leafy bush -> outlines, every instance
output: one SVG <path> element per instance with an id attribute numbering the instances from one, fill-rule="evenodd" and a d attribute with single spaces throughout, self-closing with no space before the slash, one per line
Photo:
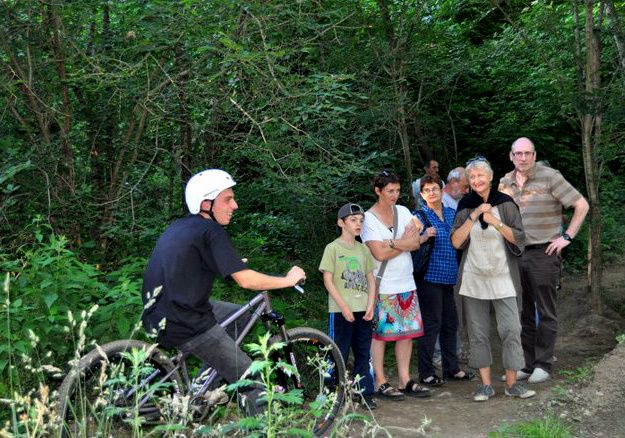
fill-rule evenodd
<path id="1" fill-rule="evenodd" d="M 30 332 L 39 338 L 39 351 L 52 352 L 51 360 L 62 364 L 69 359 L 76 346 L 66 327 L 70 326 L 69 313 L 91 308 L 95 303 L 101 307 L 86 336 L 102 342 L 116 338 L 127 337 L 141 312 L 142 306 L 140 292 L 142 270 L 146 262 L 142 259 L 130 259 L 117 270 L 106 275 L 100 271 L 100 266 L 81 261 L 73 251 L 68 248 L 68 239 L 50 232 L 47 227 L 38 225 L 34 233 L 34 242 L 21 248 L 15 259 L 7 259 L 5 255 L 0 261 L 0 267 L 3 272 L 10 273 L 5 302 L 5 310 L 7 317 L 7 330 L 0 331 L 0 393 L 5 394 L 8 388 L 6 384 L 9 371 L 19 384 L 28 385 L 32 383 L 28 374 L 8 369 L 9 363 L 15 363 L 18 356 L 29 357 L 33 354 L 33 348 L 29 339 Z"/>

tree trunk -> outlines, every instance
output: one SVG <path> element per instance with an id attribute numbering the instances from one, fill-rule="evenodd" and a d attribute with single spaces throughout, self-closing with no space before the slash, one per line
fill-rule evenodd
<path id="1" fill-rule="evenodd" d="M 65 182 L 71 194 L 74 194 L 75 188 L 74 155 L 70 138 L 70 134 L 72 119 L 72 109 L 69 96 L 68 81 L 66 69 L 66 56 L 64 44 L 62 37 L 63 30 L 61 20 L 55 6 L 51 3 L 48 7 L 48 18 L 50 22 L 51 40 L 51 46 L 59 81 L 59 89 L 62 99 L 62 112 L 59 123 L 60 129 L 60 147 L 65 170 Z"/>
<path id="2" fill-rule="evenodd" d="M 619 62 L 622 70 L 625 72 L 625 30 L 617 13 L 614 6 L 613 1 L 607 0 L 606 3 L 606 9 L 608 17 L 610 21 L 610 27 L 614 38 L 618 53 Z"/>
<path id="3" fill-rule="evenodd" d="M 402 148 L 403 155 L 405 166 L 405 172 L 409 181 L 411 182 L 413 178 L 412 171 L 411 154 L 410 141 L 407 126 L 406 103 L 408 97 L 405 76 L 405 68 L 403 60 L 398 60 L 398 65 L 397 67 L 399 70 L 395 79 L 395 90 L 397 102 L 397 119 L 398 131 Z M 410 194 L 412 197 L 412 193 L 410 190 Z"/>
<path id="4" fill-rule="evenodd" d="M 192 121 L 186 89 L 188 76 L 183 76 L 178 83 L 179 112 L 178 117 L 180 142 L 178 150 L 173 152 L 173 156 L 179 156 L 179 181 L 183 184 L 190 178 L 192 174 L 191 170 L 192 166 L 191 159 L 192 137 L 193 130 L 192 127 Z M 190 64 L 182 46 L 178 43 L 175 48 L 175 63 L 179 70 L 185 70 L 189 68 Z M 184 206 L 185 202 L 184 191 L 181 191 L 180 205 Z M 183 206 L 183 212 L 185 211 Z"/>
<path id="5" fill-rule="evenodd" d="M 601 224 L 599 190 L 599 171 L 597 150 L 601 140 L 602 115 L 601 100 L 598 93 L 601 85 L 600 78 L 600 27 L 595 25 L 594 12 L 595 0 L 585 0 L 586 11 L 585 30 L 586 59 L 585 68 L 585 90 L 586 100 L 582 117 L 582 139 L 584 166 L 586 178 L 586 183 L 590 206 L 589 240 L 588 259 L 588 285 L 591 301 L 591 309 L 594 313 L 601 314 L 602 310 L 601 289 L 602 267 L 601 232 Z"/>
<path id="6" fill-rule="evenodd" d="M 405 168 L 405 173 L 410 183 L 413 179 L 412 170 L 410 139 L 408 133 L 408 126 L 407 105 L 408 93 L 405 75 L 405 61 L 403 57 L 404 48 L 395 33 L 391 17 L 385 0 L 378 0 L 377 3 L 379 7 L 387 40 L 389 56 L 389 65 L 387 72 L 390 76 L 394 92 L 396 108 L 395 107 L 397 132 L 400 139 Z M 408 192 L 412 201 L 412 191 Z"/>

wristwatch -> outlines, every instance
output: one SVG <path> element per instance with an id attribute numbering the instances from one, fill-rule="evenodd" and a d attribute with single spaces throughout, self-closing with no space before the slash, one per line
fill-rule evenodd
<path id="1" fill-rule="evenodd" d="M 501 221 L 499 224 L 495 225 L 495 227 L 498 231 L 502 229 L 504 226 L 504 225 Z"/>
<path id="2" fill-rule="evenodd" d="M 567 233 L 564 233 L 560 236 L 565 240 L 570 242 L 572 241 L 572 237 Z"/>

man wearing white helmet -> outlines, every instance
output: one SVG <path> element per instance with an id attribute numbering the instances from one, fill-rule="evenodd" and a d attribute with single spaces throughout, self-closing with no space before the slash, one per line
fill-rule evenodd
<path id="1" fill-rule="evenodd" d="M 229 236 L 223 227 L 231 221 L 234 212 L 238 207 L 232 188 L 236 183 L 227 172 L 217 169 L 207 169 L 193 176 L 187 184 L 185 192 L 186 203 L 191 215 L 175 221 L 165 231 L 159 239 L 148 263 L 144 276 L 142 295 L 145 308 L 142 318 L 146 330 L 157 335 L 157 340 L 161 345 L 194 354 L 207 365 L 213 367 L 228 382 L 236 382 L 252 363 L 251 359 L 237 347 L 234 341 L 236 328 L 233 324 L 229 334 L 217 323 L 239 308 L 236 304 L 210 300 L 212 286 L 216 276 L 230 277 L 242 288 L 254 290 L 268 290 L 294 286 L 305 277 L 304 270 L 294 265 L 284 277 L 271 276 L 249 269 L 237 254 Z M 255 402 L 259 390 L 248 392 L 249 399 Z M 247 412 L 255 414 L 255 403 L 251 403 Z"/>

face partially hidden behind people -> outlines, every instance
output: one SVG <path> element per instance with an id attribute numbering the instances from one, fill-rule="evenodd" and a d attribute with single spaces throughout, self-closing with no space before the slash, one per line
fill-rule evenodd
<path id="1" fill-rule="evenodd" d="M 213 202 L 212 211 L 215 221 L 221 225 L 225 225 L 229 224 L 232 218 L 234 211 L 238 209 L 238 205 L 235 199 L 233 190 L 230 188 L 222 191 Z M 212 201 L 202 201 L 209 204 Z"/>
<path id="2" fill-rule="evenodd" d="M 454 199 L 458 201 L 466 194 L 468 193 L 469 189 L 469 184 L 467 178 L 463 175 L 459 180 L 455 179 L 449 181 L 445 187 L 448 194 Z"/>
<path id="3" fill-rule="evenodd" d="M 512 145 L 510 155 L 510 159 L 513 163 L 517 171 L 523 174 L 525 174 L 532 169 L 536 161 L 536 154 L 534 144 L 527 138 L 522 137 L 516 140 Z"/>
<path id="4" fill-rule="evenodd" d="M 439 164 L 436 160 L 432 160 L 429 162 L 429 166 L 425 168 L 426 174 L 433 176 L 439 177 Z"/>
<path id="5" fill-rule="evenodd" d="M 378 202 L 385 205 L 391 205 L 391 206 L 396 204 L 400 194 L 400 183 L 390 183 L 381 188 L 375 186 L 375 192 L 378 197 Z"/>

